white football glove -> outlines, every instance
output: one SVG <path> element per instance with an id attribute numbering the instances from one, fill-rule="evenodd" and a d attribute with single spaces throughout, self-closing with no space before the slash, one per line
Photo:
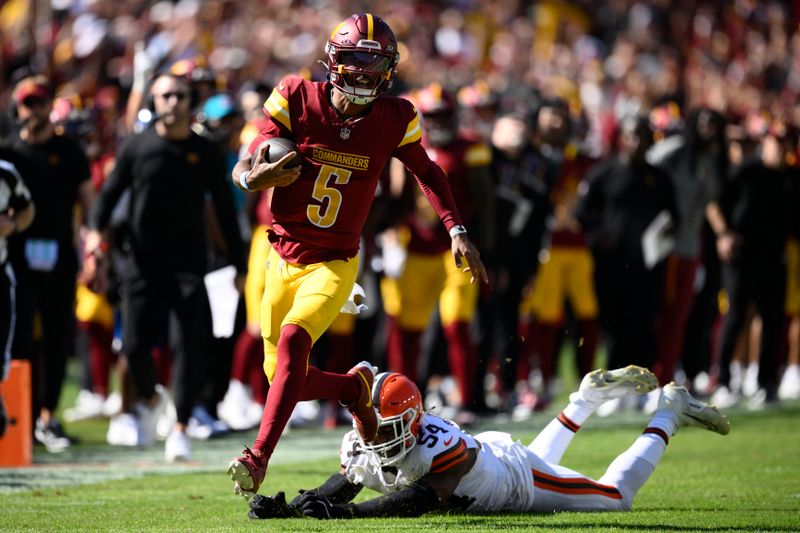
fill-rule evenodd
<path id="1" fill-rule="evenodd" d="M 386 276 L 393 279 L 398 279 L 403 273 L 407 256 L 407 252 L 405 248 L 397 244 L 391 244 L 384 242 L 382 249 L 383 270 Z"/>
<path id="2" fill-rule="evenodd" d="M 358 283 L 354 283 L 353 288 L 347 302 L 342 307 L 340 311 L 341 313 L 357 315 L 367 310 L 368 306 L 363 303 L 365 299 L 365 291 Z"/>

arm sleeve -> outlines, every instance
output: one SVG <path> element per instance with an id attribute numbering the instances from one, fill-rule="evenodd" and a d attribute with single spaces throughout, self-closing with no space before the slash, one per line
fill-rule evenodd
<path id="1" fill-rule="evenodd" d="M 105 182 L 94 202 L 88 221 L 90 229 L 102 231 L 108 227 L 115 206 L 125 190 L 132 184 L 131 166 L 132 162 L 133 143 L 129 140 L 119 150 L 114 168 Z"/>
<path id="2" fill-rule="evenodd" d="M 457 225 L 462 224 L 449 184 L 447 177 L 438 165 L 431 161 L 424 149 L 419 142 L 414 142 L 402 146 L 395 151 L 394 156 L 401 160 L 408 169 L 414 174 L 418 184 L 448 230 Z"/>
<path id="3" fill-rule="evenodd" d="M 352 483 L 342 473 L 335 473 L 322 485 L 314 490 L 329 499 L 332 503 L 339 504 L 348 503 L 362 490 L 363 486 L 359 484 Z M 296 507 L 300 505 L 302 498 L 302 493 L 291 501 L 289 506 Z"/>
<path id="4" fill-rule="evenodd" d="M 434 489 L 426 483 L 418 481 L 408 488 L 364 502 L 352 506 L 354 517 L 416 517 L 441 507 L 441 503 Z"/>

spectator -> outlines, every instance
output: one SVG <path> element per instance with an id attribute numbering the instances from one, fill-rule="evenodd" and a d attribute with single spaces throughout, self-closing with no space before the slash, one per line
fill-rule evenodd
<path id="1" fill-rule="evenodd" d="M 390 370 L 401 372 L 420 385 L 422 379 L 417 370 L 420 360 L 420 338 L 434 314 L 434 309 L 438 302 L 440 319 L 447 345 L 447 355 L 450 370 L 457 380 L 461 400 L 458 406 L 465 411 L 458 420 L 474 409 L 474 390 L 477 350 L 470 326 L 475 315 L 479 287 L 469 283 L 469 276 L 454 265 L 450 253 L 450 238 L 441 225 L 432 206 L 420 191 L 413 193 L 412 208 L 399 227 L 384 232 L 384 277 L 381 284 L 384 306 L 387 316 L 387 363 Z M 489 169 L 491 151 L 488 145 L 459 135 L 455 96 L 435 83 L 410 93 L 409 97 L 423 117 L 424 130 L 422 142 L 431 157 L 445 172 L 455 199 L 468 230 L 477 237 L 483 251 L 487 249 L 482 243 L 493 237 L 494 206 Z M 394 188 L 401 192 L 410 181 L 401 163 L 395 159 L 392 164 L 392 180 L 398 183 Z"/>
<path id="2" fill-rule="evenodd" d="M 503 408 L 513 408 L 517 400 L 511 396 L 515 386 L 518 360 L 521 349 L 521 340 L 518 332 L 519 310 L 523 289 L 534 277 L 545 232 L 545 224 L 550 212 L 549 194 L 555 174 L 554 169 L 530 141 L 530 125 L 526 116 L 520 113 L 512 113 L 497 118 L 492 135 L 493 152 L 491 169 L 493 176 L 496 207 L 496 230 L 495 245 L 490 267 L 495 281 L 492 297 L 493 319 L 491 326 L 495 342 L 493 347 L 500 363 Z"/>
<path id="3" fill-rule="evenodd" d="M 551 192 L 552 215 L 549 219 L 549 246 L 542 250 L 539 258 L 540 264 L 534 283 L 528 288 L 530 304 L 533 309 L 533 324 L 526 337 L 535 347 L 534 352 L 538 353 L 543 381 L 543 390 L 528 407 L 540 410 L 548 405 L 554 393 L 550 388 L 554 384 L 556 365 L 561 345 L 559 339 L 562 328 L 567 323 L 566 302 L 573 317 L 566 326 L 575 338 L 576 365 L 579 375 L 587 374 L 594 366 L 594 356 L 599 339 L 598 312 L 593 277 L 594 266 L 590 251 L 573 213 L 578 194 L 578 185 L 596 161 L 580 150 L 582 140 L 580 132 L 576 132 L 577 142 L 571 144 L 572 124 L 567 102 L 559 99 L 548 99 L 541 103 L 535 116 L 535 138 L 541 152 L 556 170 L 557 177 Z"/>
<path id="4" fill-rule="evenodd" d="M 86 239 L 87 258 L 86 269 L 90 275 L 97 272 L 97 264 L 104 255 L 104 232 L 109 226 L 113 208 L 125 190 L 130 189 L 128 253 L 119 258 L 117 271 L 122 287 L 123 347 L 140 402 L 136 405 L 139 443 L 145 445 L 153 443 L 158 415 L 164 410 L 164 392 L 156 383 L 156 369 L 150 352 L 171 310 L 174 314 L 173 329 L 175 365 L 174 387 L 177 421 L 165 442 L 165 456 L 168 461 L 188 459 L 192 451 L 185 431 L 204 375 L 210 323 L 208 300 L 203 279 L 206 272 L 207 250 L 204 211 L 206 194 L 210 193 L 225 239 L 230 261 L 238 270 L 237 287 L 241 286 L 245 269 L 242 245 L 222 156 L 214 145 L 190 131 L 191 90 L 187 80 L 163 72 L 154 78 L 150 88 L 150 96 L 157 119 L 152 126 L 133 136 L 119 149 L 115 169 L 104 185 L 91 219 L 92 228 Z"/>
<path id="5" fill-rule="evenodd" d="M 74 350 L 76 320 L 74 310 L 78 265 L 75 241 L 74 208 L 79 203 L 83 216 L 87 214 L 94 197 L 88 160 L 77 144 L 68 138 L 57 134 L 50 118 L 54 96 L 49 80 L 41 75 L 22 79 L 15 87 L 13 95 L 19 130 L 10 143 L 12 149 L 20 153 L 30 164 L 23 173 L 34 202 L 37 206 L 38 215 L 27 230 L 11 240 L 9 253 L 17 280 L 17 319 L 13 350 L 14 358 L 28 358 L 32 361 L 34 390 L 33 411 L 36 415 L 35 438 L 50 451 L 60 451 L 71 445 L 55 415 L 66 373 L 67 360 Z M 37 312 L 41 319 L 41 333 L 36 336 L 34 324 Z"/>
<path id="6" fill-rule="evenodd" d="M 711 400 L 719 405 L 734 405 L 739 399 L 737 392 L 732 390 L 730 364 L 740 335 L 747 321 L 749 305 L 755 304 L 762 323 L 758 377 L 759 390 L 751 399 L 751 406 L 777 401 L 778 371 L 778 355 L 783 322 L 786 275 L 785 250 L 790 231 L 796 227 L 797 207 L 794 203 L 799 170 L 790 164 L 797 147 L 797 133 L 794 128 L 776 121 L 765 138 L 758 158 L 748 160 L 734 173 L 717 200 L 709 205 L 709 220 L 717 238 L 717 249 L 723 264 L 723 282 L 728 295 L 729 308 L 723 323 L 718 351 L 718 370 L 717 387 Z"/>
<path id="7" fill-rule="evenodd" d="M 649 368 L 655 362 L 656 346 L 654 338 L 658 296 L 661 286 L 661 271 L 657 264 L 646 265 L 643 250 L 643 234 L 662 211 L 668 212 L 676 225 L 677 221 L 673 187 L 668 176 L 646 162 L 645 155 L 652 143 L 652 132 L 646 118 L 630 116 L 620 122 L 617 155 L 592 168 L 584 180 L 575 214 L 586 234 L 595 260 L 595 286 L 597 290 L 601 325 L 604 337 L 609 367 L 620 367 L 630 363 Z M 620 407 L 620 401 L 606 403 L 599 414 L 607 415 Z"/>
<path id="8" fill-rule="evenodd" d="M 721 114 L 708 108 L 700 108 L 689 114 L 686 134 L 673 147 L 662 152 L 658 159 L 649 158 L 650 162 L 660 168 L 670 176 L 675 191 L 678 214 L 681 222 L 675 237 L 675 247 L 666 259 L 663 288 L 658 315 L 658 351 L 654 371 L 661 386 L 673 381 L 676 367 L 681 356 L 686 325 L 694 298 L 696 273 L 700 264 L 702 231 L 706 208 L 712 198 L 716 197 L 728 174 L 727 144 L 725 138 L 725 121 Z M 654 393 L 651 397 L 651 409 L 657 405 L 657 397 Z"/>

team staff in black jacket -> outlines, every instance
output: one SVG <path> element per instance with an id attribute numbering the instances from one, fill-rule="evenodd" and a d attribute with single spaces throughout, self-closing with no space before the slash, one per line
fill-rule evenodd
<path id="1" fill-rule="evenodd" d="M 98 264 L 106 249 L 101 233 L 108 228 L 114 207 L 126 189 L 130 190 L 127 241 L 121 244 L 122 256 L 115 265 L 122 286 L 123 344 L 140 400 L 137 410 L 140 445 L 153 441 L 156 418 L 163 406 L 163 393 L 156 386 L 156 371 L 150 352 L 170 310 L 174 315 L 171 331 L 174 343 L 174 394 L 178 421 L 166 441 L 165 454 L 168 461 L 190 457 L 190 447 L 185 431 L 202 380 L 207 347 L 210 337 L 209 307 L 203 277 L 206 272 L 207 247 L 203 208 L 206 196 L 210 195 L 228 247 L 229 260 L 238 270 L 237 286 L 242 288 L 245 272 L 244 253 L 222 155 L 212 143 L 191 131 L 190 86 L 187 79 L 163 72 L 154 78 L 150 94 L 156 118 L 152 126 L 128 139 L 118 151 L 116 167 L 101 191 L 90 220 L 92 229 L 86 240 L 87 259 L 85 269 L 88 277 L 99 276 Z"/>
<path id="2" fill-rule="evenodd" d="M 30 359 L 32 366 L 33 396 L 33 412 L 36 416 L 35 437 L 48 451 L 55 452 L 65 449 L 71 442 L 54 416 L 65 378 L 67 358 L 73 353 L 76 321 L 74 312 L 78 263 L 75 242 L 74 207 L 79 204 L 84 215 L 88 212 L 94 197 L 88 160 L 80 147 L 68 137 L 56 134 L 50 115 L 53 107 L 53 95 L 50 80 L 43 76 L 32 76 L 23 79 L 15 86 L 12 97 L 19 132 L 10 139 L 13 161 L 24 180 L 37 207 L 37 215 L 30 228 L 9 240 L 9 255 L 17 280 L 17 318 L 12 353 L 15 358 Z M 40 316 L 41 334 L 34 336 L 34 316 Z"/>
<path id="3" fill-rule="evenodd" d="M 786 287 L 786 264 L 785 249 L 788 236 L 799 234 L 798 191 L 800 172 L 794 165 L 799 133 L 791 126 L 776 122 L 764 138 L 758 157 L 747 160 L 737 169 L 726 183 L 717 200 L 709 205 L 707 214 L 717 239 L 717 250 L 722 263 L 723 282 L 728 295 L 729 309 L 724 319 L 717 351 L 719 365 L 718 386 L 712 397 L 713 402 L 729 407 L 739 400 L 735 392 L 730 390 L 731 378 L 730 366 L 738 340 L 747 323 L 751 305 L 755 306 L 762 322 L 758 376 L 759 391 L 751 401 L 754 408 L 766 401 L 777 401 L 780 342 L 784 316 L 784 302 Z"/>
<path id="4" fill-rule="evenodd" d="M 600 315 L 610 369 L 632 364 L 650 368 L 655 361 L 655 319 L 663 274 L 658 265 L 650 266 L 645 264 L 642 240 L 644 232 L 662 210 L 670 213 L 674 228 L 678 225 L 674 188 L 668 175 L 645 161 L 645 155 L 654 140 L 647 118 L 630 116 L 620 121 L 616 155 L 592 168 L 581 185 L 580 194 L 575 214 L 584 229 L 595 260 L 595 279 Z"/>

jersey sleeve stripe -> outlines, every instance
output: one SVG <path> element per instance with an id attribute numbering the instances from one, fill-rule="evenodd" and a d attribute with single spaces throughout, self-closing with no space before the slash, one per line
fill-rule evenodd
<path id="1" fill-rule="evenodd" d="M 268 115 L 279 122 L 291 132 L 291 121 L 288 102 L 284 96 L 279 93 L 277 89 L 273 89 L 273 91 L 264 104 L 264 109 Z"/>
<path id="2" fill-rule="evenodd" d="M 414 142 L 420 139 L 422 135 L 422 129 L 420 125 L 420 119 L 418 111 L 414 118 L 410 121 L 405 134 L 398 147 Z"/>
<path id="3" fill-rule="evenodd" d="M 451 460 L 441 464 L 436 467 L 431 469 L 431 473 L 440 473 L 444 471 L 448 470 L 456 465 L 461 463 L 467 460 L 468 456 L 466 448 L 462 453 L 452 459 Z"/>
<path id="4" fill-rule="evenodd" d="M 431 468 L 431 473 L 438 473 L 448 469 L 456 464 L 460 463 L 467 458 L 467 449 L 466 444 L 463 439 L 459 439 L 459 443 L 455 447 L 444 452 L 438 456 L 432 461 Z"/>

